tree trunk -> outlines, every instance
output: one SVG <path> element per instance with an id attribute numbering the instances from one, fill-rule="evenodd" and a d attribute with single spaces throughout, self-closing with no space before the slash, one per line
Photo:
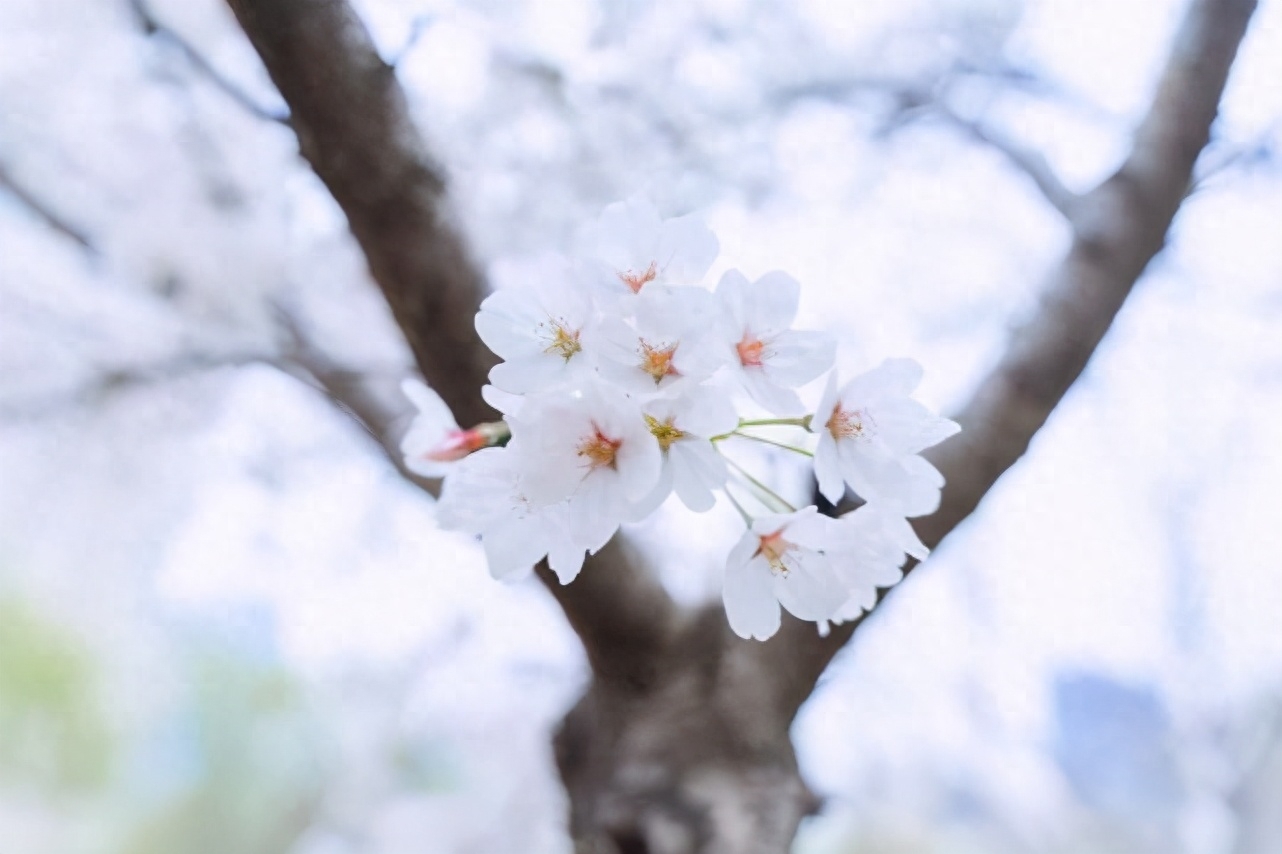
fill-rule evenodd
<path id="1" fill-rule="evenodd" d="M 751 653 L 752 645 L 729 632 L 720 606 L 698 611 L 659 654 L 652 673 L 642 680 L 594 679 L 587 692 L 566 716 L 555 738 L 557 764 L 571 801 L 571 831 L 580 854 L 779 854 L 788 851 L 802 817 L 817 810 L 818 801 L 801 779 L 789 733 L 792 716 L 767 689 L 773 679 Z"/>

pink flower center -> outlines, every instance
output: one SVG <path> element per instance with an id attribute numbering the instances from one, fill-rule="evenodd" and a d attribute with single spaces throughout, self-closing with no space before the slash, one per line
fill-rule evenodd
<path id="1" fill-rule="evenodd" d="M 858 441 L 866 440 L 871 438 L 872 429 L 875 425 L 870 416 L 860 409 L 847 410 L 838 402 L 831 416 L 825 425 L 835 440 L 850 439 Z"/>
<path id="2" fill-rule="evenodd" d="M 620 280 L 635 294 L 640 292 L 644 285 L 656 279 L 657 275 L 657 264 L 653 260 L 644 271 L 639 273 L 631 270 L 617 273 Z"/>
<path id="3" fill-rule="evenodd" d="M 641 359 L 639 367 L 653 378 L 656 385 L 660 384 L 666 376 L 679 376 L 679 371 L 673 366 L 673 361 L 678 344 L 666 345 L 653 345 L 643 340 L 640 343 L 640 353 Z"/>
<path id="4" fill-rule="evenodd" d="M 594 469 L 605 467 L 616 468 L 617 451 L 622 444 L 622 440 L 611 439 L 598 426 L 594 424 L 592 433 L 581 440 L 577 448 L 578 455 L 587 459 L 589 468 Z"/>
<path id="5" fill-rule="evenodd" d="M 746 367 L 750 366 L 761 367 L 763 354 L 765 346 L 764 342 L 749 332 L 745 332 L 742 338 L 735 347 L 742 365 Z"/>
<path id="6" fill-rule="evenodd" d="M 759 537 L 759 547 L 755 556 L 765 557 L 771 568 L 772 573 L 786 577 L 791 571 L 785 562 L 785 556 L 796 546 L 783 538 L 783 529 L 773 533 Z"/>

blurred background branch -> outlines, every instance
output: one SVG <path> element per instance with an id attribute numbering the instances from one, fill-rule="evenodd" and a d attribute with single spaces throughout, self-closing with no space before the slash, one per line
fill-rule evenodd
<path id="1" fill-rule="evenodd" d="M 1187 11 L 1159 81 L 1150 108 L 1137 129 L 1133 149 L 1117 171 L 1089 193 L 1060 209 L 1073 227 L 1073 242 L 1065 259 L 1044 284 L 1037 312 L 1013 332 L 1002 358 L 954 418 L 963 426 L 961 434 L 924 454 L 947 480 L 939 511 L 914 523 L 922 542 L 933 549 L 972 513 L 999 478 L 1018 460 L 1081 373 L 1149 263 L 1161 251 L 1216 116 L 1224 86 L 1256 3 L 1252 0 L 1195 0 Z M 819 638 L 808 624 L 789 619 L 778 643 L 763 645 L 763 655 L 779 663 L 790 662 L 798 674 L 793 702 L 799 708 L 838 649 L 849 640 L 868 614 Z"/>

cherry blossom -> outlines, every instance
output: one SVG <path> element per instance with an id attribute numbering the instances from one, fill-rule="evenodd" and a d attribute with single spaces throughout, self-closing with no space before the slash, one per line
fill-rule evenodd
<path id="1" fill-rule="evenodd" d="M 816 507 L 810 506 L 795 512 L 761 516 L 752 521 L 748 530 L 732 550 L 727 561 L 723 587 L 723 601 L 731 628 L 741 637 L 765 640 L 777 632 L 781 622 L 780 605 L 799 619 L 817 621 L 829 619 L 848 600 L 847 592 L 823 550 L 830 544 L 834 520 L 818 515 Z"/>
<path id="2" fill-rule="evenodd" d="M 943 480 L 936 469 L 916 454 L 959 431 L 957 423 L 934 414 L 910 396 L 920 382 L 922 368 L 911 359 L 889 359 L 870 371 L 851 380 L 839 389 L 832 374 L 811 423 L 819 438 L 815 456 L 815 471 L 821 493 L 831 502 L 840 501 L 847 483 L 867 501 L 884 500 L 900 504 L 905 516 L 923 515 L 936 509 Z"/>
<path id="3" fill-rule="evenodd" d="M 909 360 L 891 360 L 840 387 L 832 374 L 816 411 L 808 415 L 797 390 L 832 368 L 836 343 L 824 333 L 793 330 L 800 285 L 784 272 L 771 272 L 754 281 L 730 269 L 712 294 L 698 285 L 717 253 L 716 237 L 694 216 L 663 221 L 649 203 L 636 200 L 611 206 L 580 234 L 574 258 L 551 255 L 492 270 L 499 289 L 482 304 L 475 323 L 482 340 L 502 359 L 481 394 L 505 420 L 462 430 L 439 397 L 417 381 L 403 386 L 419 412 L 401 446 L 412 471 L 445 478 L 437 515 L 440 525 L 479 536 L 493 576 L 516 578 L 544 559 L 564 584 L 625 524 L 646 518 L 673 493 L 695 513 L 710 510 L 724 491 L 744 519 L 746 532 L 728 554 L 722 595 L 730 626 L 743 638 L 767 639 L 780 628 L 781 608 L 820 625 L 854 619 L 876 603 L 878 591 L 899 581 L 906 561 L 929 553 L 907 520 L 936 510 L 944 479 L 918 452 L 956 433 L 959 426 L 932 413 L 910 397 L 920 379 L 921 367 Z M 764 480 L 721 454 L 719 444 L 733 435 L 810 458 L 823 495 L 836 503 L 849 483 L 869 503 L 839 520 L 820 515 L 814 505 L 797 511 Z M 732 396 L 741 391 L 778 417 L 740 416 Z M 814 454 L 796 438 L 768 436 L 761 430 L 807 431 L 819 435 Z M 740 488 L 767 513 L 754 518 L 735 496 Z"/>
<path id="4" fill-rule="evenodd" d="M 723 309 L 722 343 L 732 370 L 750 396 L 758 403 L 776 414 L 798 414 L 804 408 L 794 389 L 818 377 L 833 365 L 835 354 L 835 341 L 824 333 L 791 330 L 799 302 L 799 283 L 785 273 L 774 271 L 751 283 L 739 270 L 728 270 L 716 288 L 716 296 Z"/>
<path id="5" fill-rule="evenodd" d="M 575 393 L 554 392 L 527 397 L 519 417 L 513 420 L 513 433 L 528 449 L 525 472 L 531 500 L 540 506 L 568 500 L 572 537 L 595 553 L 613 534 L 634 503 L 647 496 L 658 481 L 662 461 L 659 444 L 651 433 L 639 407 L 624 394 L 599 382 L 589 382 Z"/>
<path id="6" fill-rule="evenodd" d="M 905 519 L 891 510 L 873 505 L 866 505 L 843 516 L 829 527 L 830 542 L 828 555 L 847 592 L 847 599 L 831 618 L 833 622 L 842 622 L 856 618 L 876 604 L 878 589 L 891 587 L 902 578 L 906 544 L 900 524 L 906 529 L 913 542 L 914 555 L 924 557 L 924 548 Z"/>
<path id="7" fill-rule="evenodd" d="M 723 360 L 714 340 L 708 333 L 713 317 L 713 299 L 708 292 L 697 287 L 648 289 L 633 302 L 634 319 L 631 324 L 617 316 L 607 317 L 597 329 L 600 373 L 630 393 L 641 394 L 668 393 L 708 378 L 722 365 Z"/>
<path id="8" fill-rule="evenodd" d="M 418 410 L 399 446 L 406 465 L 412 472 L 425 477 L 436 478 L 444 477 L 457 461 L 480 449 L 497 443 L 506 436 L 507 430 L 504 424 L 482 424 L 466 430 L 460 428 L 448 406 L 435 391 L 417 379 L 407 379 L 402 384 L 402 391 Z"/>
<path id="9" fill-rule="evenodd" d="M 490 572 L 497 579 L 509 579 L 525 576 L 538 561 L 546 557 L 563 584 L 571 581 L 582 568 L 585 548 L 576 544 L 570 533 L 568 504 L 563 503 L 538 506 L 527 495 L 527 479 L 520 463 L 518 446 L 514 444 L 503 448 L 490 448 L 479 451 L 460 462 L 445 481 L 437 509 L 437 521 L 443 528 L 462 531 L 480 536 Z"/>
<path id="10" fill-rule="evenodd" d="M 607 206 L 597 220 L 580 231 L 576 242 L 577 255 L 602 293 L 617 299 L 640 293 L 653 285 L 698 284 L 720 251 L 717 238 L 698 216 L 691 215 L 663 220 L 650 202 L 639 197 Z"/>
<path id="11" fill-rule="evenodd" d="M 526 286 L 502 286 L 482 303 L 475 322 L 477 331 L 485 344 L 505 361 L 491 369 L 490 380 L 499 389 L 514 393 L 526 393 L 573 383 L 592 372 L 591 357 L 584 351 L 584 336 L 586 329 L 595 316 L 593 303 L 575 277 L 573 270 L 564 259 L 544 260 L 541 269 L 533 270 Z"/>
<path id="12" fill-rule="evenodd" d="M 698 394 L 690 393 L 674 398 L 661 398 L 647 403 L 642 417 L 662 452 L 662 463 L 658 481 L 652 492 L 632 509 L 636 518 L 646 517 L 674 491 L 687 507 L 696 512 L 705 512 L 713 507 L 716 500 L 714 492 L 724 486 L 728 475 L 726 462 L 709 439 L 733 430 L 738 422 L 738 417 L 728 397 L 717 390 L 704 388 Z"/>

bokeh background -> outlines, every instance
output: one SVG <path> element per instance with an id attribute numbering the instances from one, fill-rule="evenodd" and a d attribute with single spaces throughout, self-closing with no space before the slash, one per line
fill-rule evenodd
<path id="1" fill-rule="evenodd" d="M 378 445 L 289 364 L 299 330 L 333 362 L 392 389 L 412 363 L 339 212 L 273 115 L 285 109 L 227 9 L 215 0 L 10 0 L 0 6 L 0 850 L 8 854 L 569 854 L 564 799 L 552 763 L 548 734 L 587 680 L 583 655 L 548 594 L 535 583 L 492 582 L 474 542 L 436 529 L 431 499 L 401 479 Z M 1282 1 L 1263 0 L 1231 77 L 1219 123 L 1167 249 L 1150 269 L 1079 383 L 976 515 L 891 597 L 834 664 L 794 727 L 803 772 L 827 805 L 802 827 L 797 852 L 1266 852 L 1282 850 L 1282 176 Z M 524 256 L 565 247 L 575 228 L 609 202 L 644 193 L 670 214 L 703 211 L 723 243 L 710 283 L 726 268 L 789 271 L 803 282 L 802 324 L 839 334 L 844 373 L 907 354 L 927 367 L 922 398 L 945 412 L 965 400 L 1067 244 L 1067 225 L 985 135 L 1042 153 L 1073 190 L 1093 187 L 1123 159 L 1184 5 L 1180 0 L 361 0 L 356 5 L 397 73 L 452 184 L 453 201 L 476 255 L 498 282 Z M 702 518 L 671 505 L 634 532 L 682 602 L 718 596 L 720 566 L 738 523 L 723 506 Z"/>

